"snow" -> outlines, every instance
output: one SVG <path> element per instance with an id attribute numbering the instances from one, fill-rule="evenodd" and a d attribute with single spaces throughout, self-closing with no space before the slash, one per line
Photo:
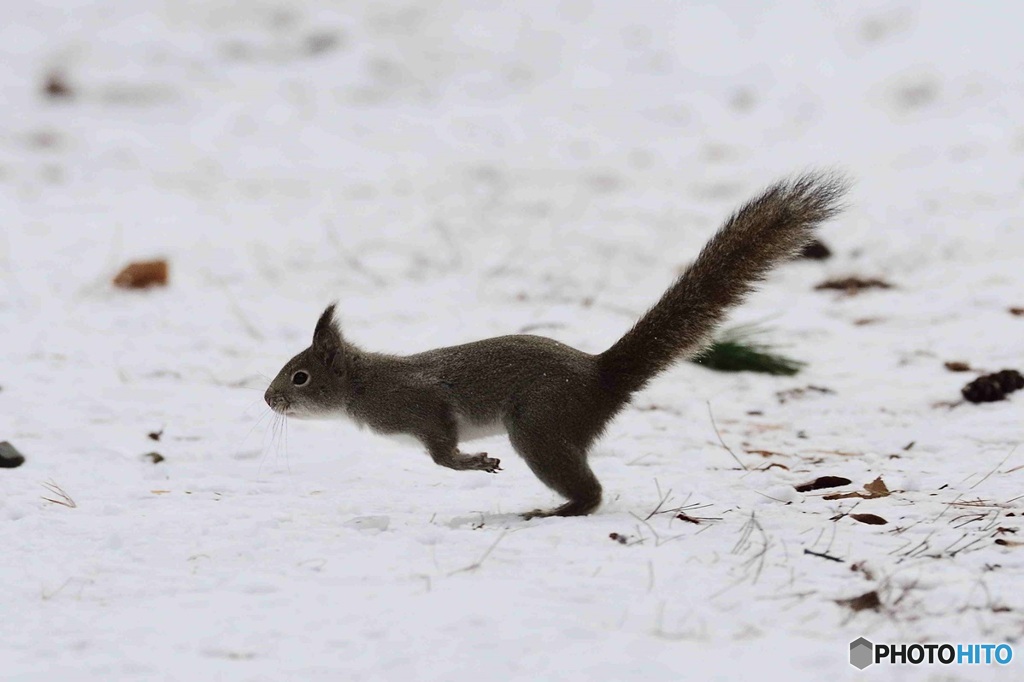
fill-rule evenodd
<path id="1" fill-rule="evenodd" d="M 1023 393 L 1001 403 L 943 407 L 974 374 L 950 374 L 941 363 L 961 359 L 982 370 L 1024 369 L 1024 319 L 1007 311 L 1023 304 L 1024 81 L 1018 55 L 1024 6 L 1010 3 L 634 3 L 324 2 L 4 2 L 0 11 L 0 216 L 0 435 L 27 456 L 25 466 L 0 470 L 0 663 L 3 680 L 480 680 L 879 679 L 1010 679 L 1022 663 L 1024 549 L 1015 545 L 1024 507 Z M 834 259 L 785 265 L 732 318 L 731 323 L 761 322 L 771 343 L 810 364 L 795 378 L 718 374 L 684 363 L 640 394 L 591 454 L 607 500 L 593 517 L 521 521 L 516 513 L 557 502 L 499 437 L 473 443 L 503 460 L 500 475 L 445 470 L 415 449 L 339 423 L 276 422 L 261 401 L 269 376 L 307 344 L 322 306 L 337 299 L 347 337 L 374 351 L 409 352 L 527 329 L 596 353 L 611 344 L 659 294 L 729 212 L 771 180 L 810 167 L 842 167 L 857 180 L 848 211 L 822 231 Z M 916 666 L 858 671 L 847 663 L 848 642 L 862 635 L 875 642 L 1010 642 L 1017 648 L 1010 667 Z M 156 255 L 170 259 L 171 287 L 143 292 L 115 291 L 108 282 L 123 263 Z M 847 476 L 854 492 L 880 475 L 893 493 L 883 498 L 830 500 L 792 487 L 823 475 Z M 896 287 L 848 297 L 812 289 L 826 278 L 852 274 L 888 279 Z M 75 96 L 63 102 L 40 95 L 51 71 L 63 73 Z M 838 602 L 874 590 L 883 608 L 856 612 Z M 851 511 L 881 515 L 884 527 L 834 517 Z M 652 513 L 662 499 L 702 522 Z M 66 492 L 76 507 L 54 503 L 47 483 Z M 786 399 L 776 393 L 810 385 L 828 387 Z"/>

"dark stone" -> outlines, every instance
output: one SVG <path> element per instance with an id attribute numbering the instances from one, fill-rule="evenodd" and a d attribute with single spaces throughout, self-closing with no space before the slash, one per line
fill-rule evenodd
<path id="1" fill-rule="evenodd" d="M 0 443 L 0 468 L 15 468 L 21 465 L 25 462 L 25 457 L 12 445 L 7 440 Z"/>

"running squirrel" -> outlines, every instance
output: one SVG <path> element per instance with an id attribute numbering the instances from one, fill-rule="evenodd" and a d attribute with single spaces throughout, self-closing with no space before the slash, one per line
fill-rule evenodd
<path id="1" fill-rule="evenodd" d="M 548 338 L 531 335 L 503 336 L 401 357 L 365 351 L 345 340 L 335 319 L 335 305 L 328 306 L 316 324 L 311 346 L 287 362 L 265 392 L 265 400 L 274 412 L 294 418 L 346 417 L 379 433 L 411 436 L 422 444 L 436 464 L 456 470 L 500 471 L 499 460 L 484 453 L 463 453 L 458 443 L 485 435 L 506 433 L 513 448 L 542 482 L 569 501 L 553 509 L 528 512 L 524 518 L 587 515 L 601 504 L 602 488 L 587 462 L 588 449 L 638 390 L 675 362 L 697 354 L 711 339 L 711 334 L 724 317 L 776 265 L 792 257 L 811 239 L 816 226 L 838 214 L 847 183 L 837 175 L 810 173 L 772 185 L 730 217 L 701 251 L 697 258 L 623 337 L 601 354 L 588 354 Z"/>

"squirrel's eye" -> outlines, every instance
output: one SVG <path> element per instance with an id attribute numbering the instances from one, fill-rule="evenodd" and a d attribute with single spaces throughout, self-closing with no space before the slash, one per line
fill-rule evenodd
<path id="1" fill-rule="evenodd" d="M 309 382 L 309 376 L 307 372 L 301 370 L 294 373 L 292 379 L 292 383 L 297 386 L 303 386 Z"/>

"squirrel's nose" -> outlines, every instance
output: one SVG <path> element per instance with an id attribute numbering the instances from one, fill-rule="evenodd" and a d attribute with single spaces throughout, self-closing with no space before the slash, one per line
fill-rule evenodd
<path id="1" fill-rule="evenodd" d="M 288 408 L 289 404 L 288 398 L 268 388 L 265 394 L 264 398 L 269 407 L 276 412 L 282 412 Z"/>

